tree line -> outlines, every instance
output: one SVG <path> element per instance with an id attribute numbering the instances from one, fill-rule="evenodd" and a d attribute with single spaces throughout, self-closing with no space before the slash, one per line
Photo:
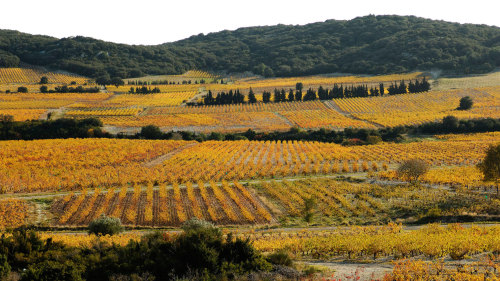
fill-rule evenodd
<path id="1" fill-rule="evenodd" d="M 313 101 L 316 100 L 325 100 L 360 97 L 382 96 L 385 95 L 385 88 L 383 83 L 380 83 L 378 87 L 372 87 L 369 89 L 367 85 L 353 85 L 347 86 L 335 84 L 331 89 L 320 87 L 316 90 L 309 88 L 303 95 L 303 83 L 300 82 L 296 84 L 295 90 L 275 89 L 273 93 L 266 91 L 262 91 L 262 102 L 266 103 L 273 102 Z M 256 103 L 257 101 L 254 91 L 250 87 L 248 97 L 240 93 L 239 89 L 235 90 L 230 90 L 228 93 L 220 92 L 214 95 L 210 90 L 199 105 L 218 105 L 229 104 Z M 430 90 L 430 84 L 425 77 L 421 80 L 416 79 L 415 81 L 410 80 L 408 84 L 403 80 L 399 82 L 393 82 L 387 89 L 389 95 L 396 95 L 400 94 L 425 92 Z"/>
<path id="2" fill-rule="evenodd" d="M 488 118 L 484 119 L 460 120 L 450 115 L 437 122 L 431 122 L 418 125 L 390 127 L 375 129 L 360 129 L 346 128 L 340 131 L 328 129 L 308 130 L 297 128 L 292 128 L 288 131 L 258 132 L 250 129 L 244 132 L 236 133 L 222 133 L 218 132 L 204 133 L 197 133 L 188 131 L 162 132 L 157 126 L 151 125 L 142 127 L 140 132 L 133 135 L 127 135 L 122 133 L 110 134 L 102 129 L 103 123 L 97 118 L 77 119 L 70 119 L 19 121 L 13 121 L 12 116 L 0 115 L 0 140 L 23 140 L 69 138 L 101 138 L 160 139 L 195 140 L 201 142 L 211 140 L 263 140 L 276 141 L 293 140 L 330 142 L 347 145 L 357 145 L 374 144 L 381 141 L 394 142 L 404 141 L 406 135 L 434 134 L 457 133 L 455 134 L 468 133 L 493 132 L 500 131 L 500 119 Z"/>
<path id="3" fill-rule="evenodd" d="M 130 88 L 129 93 L 134 94 L 145 94 L 160 93 L 160 89 L 157 87 L 152 88 L 150 87 L 143 86 L 141 87 L 135 87 L 137 88 L 132 87 Z"/>
<path id="4" fill-rule="evenodd" d="M 40 87 L 40 92 L 43 93 L 97 93 L 101 90 L 97 87 L 82 87 L 84 86 L 70 87 L 65 85 L 61 86 L 56 86 L 53 91 L 52 89 L 49 90 L 47 86 L 44 85 Z"/>

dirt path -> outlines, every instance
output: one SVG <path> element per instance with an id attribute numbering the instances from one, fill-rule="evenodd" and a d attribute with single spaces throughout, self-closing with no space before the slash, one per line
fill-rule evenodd
<path id="1" fill-rule="evenodd" d="M 357 117 L 348 112 L 343 110 L 333 101 L 324 101 L 326 102 L 322 102 L 329 108 L 335 110 L 346 117 L 349 118 L 356 120 L 365 122 L 373 125 L 378 128 L 382 128 L 386 127 L 378 123 L 368 120 L 360 118 Z"/>
<path id="2" fill-rule="evenodd" d="M 363 264 L 357 263 L 335 262 L 325 261 L 304 261 L 306 262 L 299 262 L 306 265 L 318 266 L 325 267 L 334 272 L 332 275 L 328 275 L 329 278 L 332 277 L 336 280 L 357 280 L 361 281 L 376 280 L 382 280 L 386 274 L 391 272 L 394 266 L 390 263 L 367 263 Z"/>
<path id="3" fill-rule="evenodd" d="M 187 103 L 194 102 L 199 98 L 200 98 L 208 94 L 208 91 L 206 91 L 205 87 L 201 87 L 197 90 L 200 91 L 194 96 L 188 100 L 184 103 L 183 103 L 179 106 L 186 106 Z"/>
<path id="4" fill-rule="evenodd" d="M 266 178 L 250 180 L 239 180 L 239 184 L 252 184 L 265 183 L 289 181 L 290 182 L 308 179 L 335 179 L 341 177 L 366 180 L 366 183 L 384 185 L 395 185 L 408 184 L 407 182 L 392 180 L 388 180 L 372 179 L 367 177 L 368 173 L 366 172 L 358 172 L 354 173 L 349 173 L 327 174 L 297 176 L 278 178 L 276 179 Z M 81 192 L 73 190 L 74 191 L 50 192 L 45 193 L 41 192 L 36 194 L 32 193 L 9 193 L 0 195 L 0 199 L 6 198 L 15 199 L 29 200 L 64 196 L 72 192 L 77 195 Z M 151 168 L 167 160 L 171 157 L 180 152 L 179 149 L 186 149 L 197 144 L 196 142 L 177 149 L 169 153 L 156 158 L 149 162 L 142 164 L 145 165 L 152 165 Z M 446 185 L 442 185 L 421 183 L 421 186 L 452 191 L 453 187 Z M 491 194 L 497 192 L 493 190 L 491 191 L 474 191 L 481 194 Z M 185 184 L 180 184 L 179 188 L 185 188 Z M 88 194 L 92 194 L 94 190 L 88 190 Z M 223 184 L 221 182 L 217 182 L 218 187 Z M 153 190 L 158 190 L 159 186 L 155 186 Z M 133 191 L 133 187 L 129 187 L 128 191 Z M 146 190 L 146 186 L 142 186 L 142 190 Z M 167 188 L 172 189 L 170 184 Z"/>
<path id="5" fill-rule="evenodd" d="M 186 149 L 194 146 L 199 144 L 196 141 L 195 143 L 191 143 L 186 145 L 182 147 L 180 147 L 164 155 L 158 157 L 148 162 L 142 164 L 142 166 L 149 168 L 156 166 L 160 164 Z"/>
<path id="6" fill-rule="evenodd" d="M 278 112 L 273 112 L 275 115 L 281 119 L 290 126 L 292 127 L 297 126 L 299 126 L 293 123 L 284 116 Z"/>

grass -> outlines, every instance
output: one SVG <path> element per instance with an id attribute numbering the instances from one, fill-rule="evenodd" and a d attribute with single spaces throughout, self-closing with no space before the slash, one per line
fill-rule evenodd
<path id="1" fill-rule="evenodd" d="M 472 88 L 481 87 L 496 86 L 500 85 L 500 70 L 498 71 L 483 75 L 470 76 L 454 78 L 439 78 L 432 82 L 432 90 L 445 90 L 449 89 Z"/>

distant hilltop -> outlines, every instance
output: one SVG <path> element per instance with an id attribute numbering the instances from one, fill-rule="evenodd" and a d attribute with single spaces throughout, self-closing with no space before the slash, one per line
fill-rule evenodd
<path id="1" fill-rule="evenodd" d="M 34 35 L 8 30 L 0 30 L 0 67 L 15 67 L 23 63 L 42 66 L 56 70 L 63 70 L 93 78 L 104 77 L 130 78 L 146 75 L 179 74 L 191 69 L 229 73 L 249 71 L 266 77 L 279 76 L 293 76 L 340 72 L 358 74 L 385 74 L 407 72 L 416 70 L 427 71 L 436 70 L 445 74 L 469 74 L 489 72 L 500 66 L 500 28 L 494 26 L 463 24 L 432 20 L 410 16 L 370 16 L 344 21 L 331 20 L 304 25 L 282 25 L 241 28 L 234 31 L 222 31 L 205 35 L 201 34 L 179 41 L 152 46 L 117 44 L 80 36 L 60 39 L 47 36 Z"/>

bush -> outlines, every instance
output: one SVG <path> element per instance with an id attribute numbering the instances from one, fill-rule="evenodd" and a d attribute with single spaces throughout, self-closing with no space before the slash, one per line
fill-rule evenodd
<path id="1" fill-rule="evenodd" d="M 280 250 L 267 256 L 267 261 L 274 265 L 291 266 L 293 265 L 293 261 L 289 254 L 284 250 Z"/>
<path id="2" fill-rule="evenodd" d="M 114 218 L 103 215 L 101 217 L 93 221 L 89 224 L 89 231 L 88 229 L 89 234 L 102 235 L 112 235 L 120 233 L 124 230 L 120 220 L 119 218 Z"/>
<path id="3" fill-rule="evenodd" d="M 8 263 L 6 255 L 2 254 L 0 254 L 0 280 L 1 280 L 9 274 L 11 269 L 9 264 Z"/>
<path id="4" fill-rule="evenodd" d="M 473 102 L 473 101 L 469 96 L 465 96 L 460 99 L 459 107 L 456 109 L 461 110 L 467 110 L 471 108 L 472 108 Z"/>
<path id="5" fill-rule="evenodd" d="M 23 86 L 19 87 L 18 86 L 17 92 L 22 93 L 28 93 L 28 88 Z"/>
<path id="6" fill-rule="evenodd" d="M 160 129 L 160 128 L 154 125 L 149 125 L 141 128 L 141 130 L 140 135 L 145 138 L 148 139 L 158 139 L 162 138 L 163 134 Z"/>
<path id="7" fill-rule="evenodd" d="M 46 260 L 39 263 L 34 264 L 30 265 L 26 271 L 22 275 L 21 281 L 27 280 L 32 281 L 51 281 L 55 280 L 64 281 L 76 281 L 83 280 L 82 275 L 85 269 L 83 265 L 79 265 L 71 261 L 58 261 Z"/>
<path id="8" fill-rule="evenodd" d="M 427 172 L 429 168 L 427 163 L 421 160 L 417 159 L 411 159 L 403 162 L 399 167 L 397 171 L 398 176 L 403 180 L 407 180 L 413 183 L 417 182 L 419 178 Z"/>
<path id="9" fill-rule="evenodd" d="M 216 226 L 212 223 L 196 218 L 193 218 L 183 223 L 181 227 L 184 232 L 196 231 L 206 229 L 216 229 Z"/>

